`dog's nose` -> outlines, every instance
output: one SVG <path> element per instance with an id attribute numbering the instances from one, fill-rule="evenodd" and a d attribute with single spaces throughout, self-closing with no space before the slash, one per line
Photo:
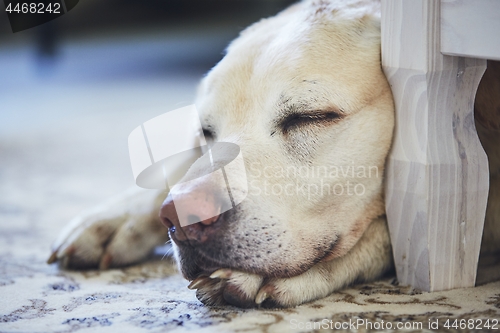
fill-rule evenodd
<path id="1" fill-rule="evenodd" d="M 197 191 L 196 193 L 191 193 L 181 196 L 176 196 L 175 202 L 170 194 L 164 202 L 160 211 L 160 218 L 162 222 L 170 231 L 172 238 L 181 242 L 186 240 L 195 241 L 202 243 L 206 241 L 210 233 L 207 229 L 219 219 L 221 207 L 216 202 L 210 193 Z"/>

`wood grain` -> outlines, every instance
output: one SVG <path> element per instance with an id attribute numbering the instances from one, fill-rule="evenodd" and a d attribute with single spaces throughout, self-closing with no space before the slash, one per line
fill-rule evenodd
<path id="1" fill-rule="evenodd" d="M 396 110 L 396 122 L 393 145 L 387 161 L 386 178 L 386 207 L 397 273 L 400 283 L 431 291 L 474 286 L 489 185 L 487 158 L 478 139 L 474 123 L 473 106 L 475 92 L 486 67 L 486 60 L 445 56 L 440 53 L 440 2 L 433 0 L 382 0 L 382 64 L 392 89 Z"/>
<path id="2" fill-rule="evenodd" d="M 500 60 L 500 1 L 496 0 L 441 0 L 441 53 L 449 55 L 462 56 L 487 59 L 493 59 Z"/>

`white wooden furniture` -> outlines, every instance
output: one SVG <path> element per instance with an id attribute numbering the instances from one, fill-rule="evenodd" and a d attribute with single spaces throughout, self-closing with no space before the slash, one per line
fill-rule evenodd
<path id="1" fill-rule="evenodd" d="M 396 110 L 396 121 L 394 142 L 387 162 L 386 179 L 386 207 L 398 279 L 401 284 L 414 286 L 423 290 L 432 291 L 474 286 L 489 185 L 487 157 L 478 139 L 474 123 L 473 106 L 476 89 L 486 68 L 486 59 L 500 59 L 500 0 L 382 0 L 382 65 L 392 89 Z"/>

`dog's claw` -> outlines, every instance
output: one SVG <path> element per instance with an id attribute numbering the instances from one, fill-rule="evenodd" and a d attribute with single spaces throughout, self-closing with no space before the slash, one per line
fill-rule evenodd
<path id="1" fill-rule="evenodd" d="M 111 254 L 107 253 L 102 258 L 99 264 L 99 269 L 102 270 L 107 270 L 109 267 L 112 260 L 112 258 Z"/>
<path id="2" fill-rule="evenodd" d="M 265 301 L 269 297 L 268 293 L 264 290 L 260 290 L 257 294 L 255 300 L 255 302 L 258 306 L 259 305 Z"/>
<path id="3" fill-rule="evenodd" d="M 208 282 L 210 281 L 210 278 L 206 277 L 207 276 L 202 276 L 195 279 L 188 285 L 188 289 L 194 290 L 192 289 L 197 289 L 203 286 Z"/>
<path id="4" fill-rule="evenodd" d="M 213 279 L 219 278 L 220 279 L 228 279 L 230 278 L 232 274 L 232 270 L 230 269 L 221 269 L 217 270 L 210 275 L 210 278 Z"/>
<path id="5" fill-rule="evenodd" d="M 70 263 L 70 260 L 74 253 L 75 253 L 76 249 L 74 246 L 70 246 L 64 250 L 62 256 L 57 256 L 56 260 L 61 260 L 61 267 L 64 268 L 68 268 Z"/>
<path id="6" fill-rule="evenodd" d="M 61 267 L 65 269 L 69 267 L 69 265 L 70 255 L 66 255 L 62 257 L 60 263 Z"/>
<path id="7" fill-rule="evenodd" d="M 57 250 L 53 252 L 52 253 L 48 259 L 47 262 L 47 264 L 51 264 L 57 261 L 58 260 L 57 255 L 58 251 Z"/>

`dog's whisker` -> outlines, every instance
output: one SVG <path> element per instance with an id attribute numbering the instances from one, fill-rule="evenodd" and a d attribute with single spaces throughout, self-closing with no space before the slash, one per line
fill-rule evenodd
<path id="1" fill-rule="evenodd" d="M 164 254 L 161 259 L 162 261 L 165 257 L 170 256 L 174 253 L 172 252 L 174 252 L 172 247 L 171 247 L 169 248 L 168 248 Z"/>
<path id="2" fill-rule="evenodd" d="M 232 274 L 232 270 L 230 269 L 221 269 L 217 270 L 210 275 L 210 278 L 213 279 L 219 278 L 220 279 L 228 279 L 230 278 Z"/>

